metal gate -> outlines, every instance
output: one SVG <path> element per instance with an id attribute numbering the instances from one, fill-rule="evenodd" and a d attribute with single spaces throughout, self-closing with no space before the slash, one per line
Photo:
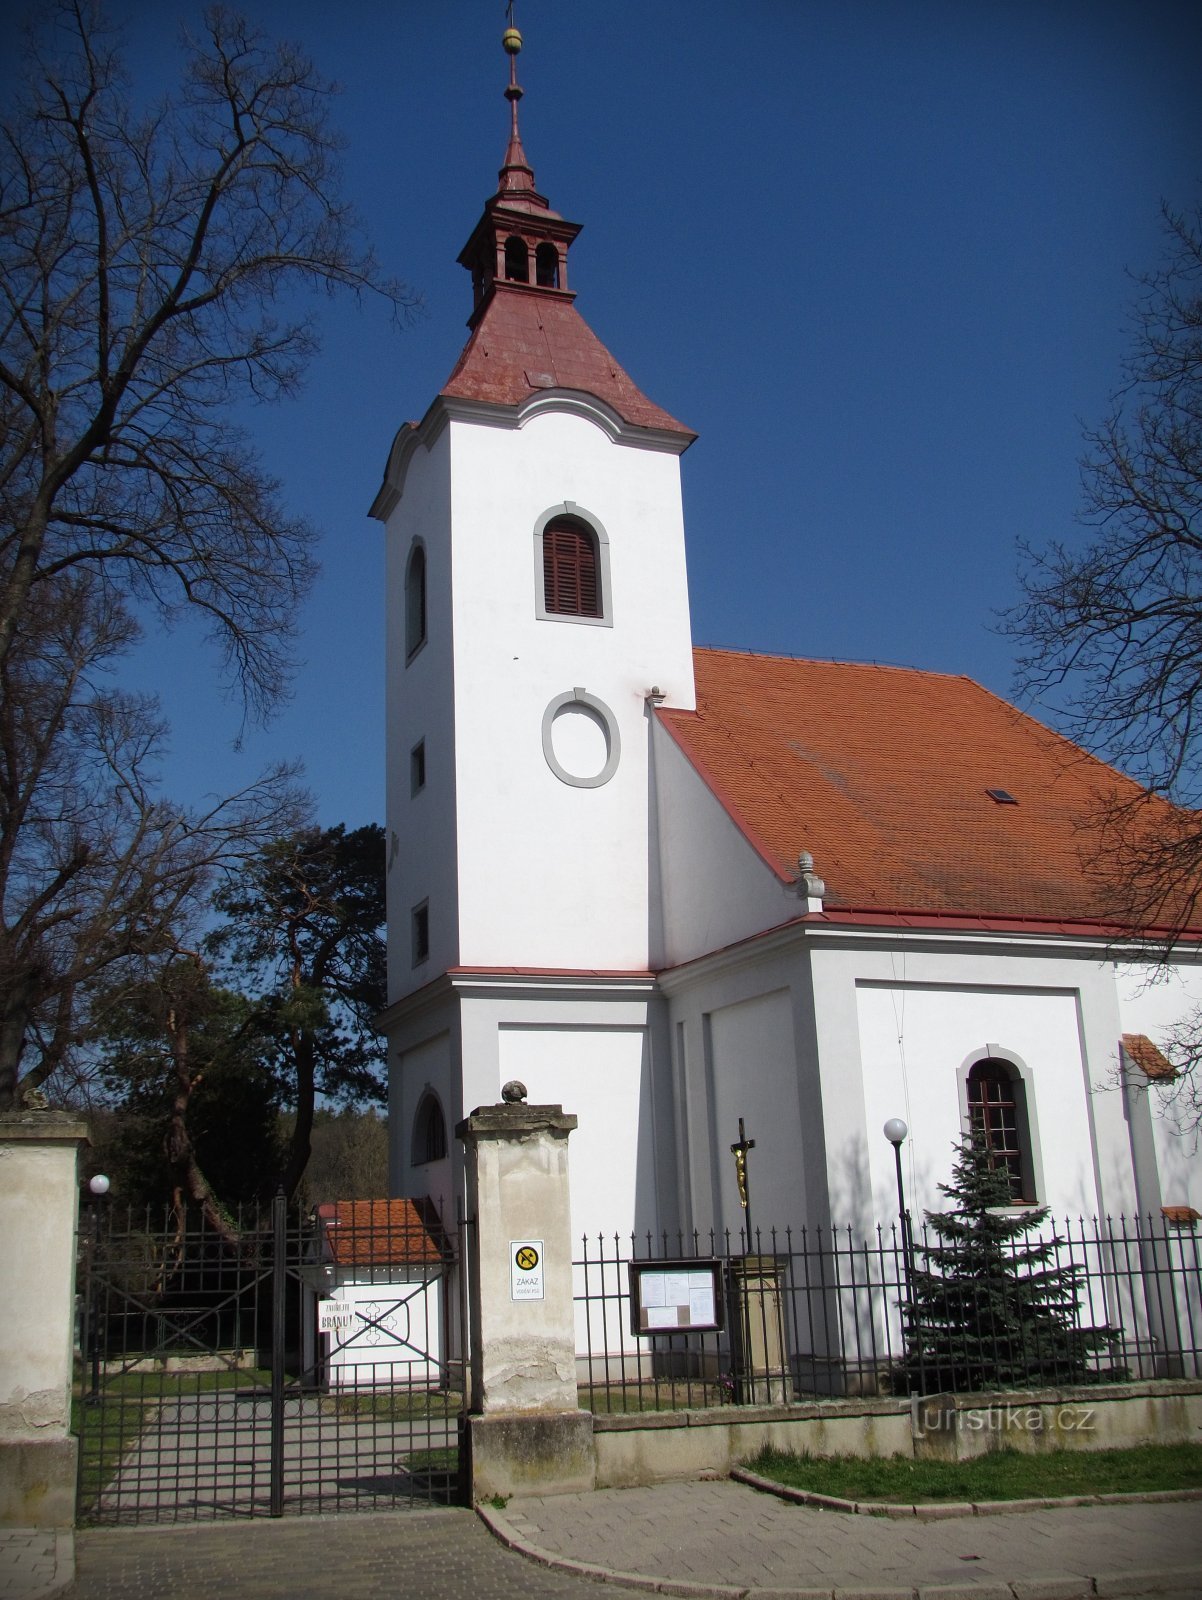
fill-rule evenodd
<path id="1" fill-rule="evenodd" d="M 446 1504 L 458 1498 L 465 1341 L 459 1239 L 446 1233 L 429 1203 L 409 1201 L 342 1202 L 302 1216 L 279 1196 L 266 1214 L 249 1217 L 174 1213 L 163 1222 L 92 1206 L 81 1224 L 78 1351 L 74 1408 L 79 1447 L 79 1516 L 92 1523 L 165 1522 Z"/>

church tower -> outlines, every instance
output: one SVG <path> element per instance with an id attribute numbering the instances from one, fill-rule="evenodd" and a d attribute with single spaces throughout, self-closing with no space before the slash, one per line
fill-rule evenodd
<path id="1" fill-rule="evenodd" d="M 472 277 L 470 336 L 446 384 L 421 421 L 399 429 L 371 513 L 387 527 L 387 764 L 390 1070 L 394 1192 L 449 1198 L 455 1186 L 453 1124 L 476 1105 L 497 1101 L 502 1081 L 519 1077 L 534 1100 L 558 1100 L 582 1119 L 574 1156 L 577 1173 L 604 1157 L 588 1148 L 623 1118 L 641 1224 L 654 1221 L 656 1058 L 652 965 L 658 919 L 649 745 L 652 704 L 691 710 L 694 690 L 678 458 L 695 436 L 640 392 L 575 309 L 568 256 L 581 228 L 549 208 L 520 142 L 516 28 L 502 39 L 509 58 L 510 137 L 498 183 L 458 260 Z"/>

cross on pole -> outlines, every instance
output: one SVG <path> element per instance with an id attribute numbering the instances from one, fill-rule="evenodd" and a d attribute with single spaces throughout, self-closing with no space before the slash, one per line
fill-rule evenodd
<path id="1" fill-rule="evenodd" d="M 747 1169 L 747 1153 L 755 1147 L 755 1140 L 746 1138 L 744 1119 L 739 1117 L 739 1139 L 729 1147 L 735 1158 L 736 1178 L 740 1202 L 745 1214 L 745 1222 L 747 1254 L 751 1253 L 751 1218 L 749 1194 L 749 1181 Z"/>

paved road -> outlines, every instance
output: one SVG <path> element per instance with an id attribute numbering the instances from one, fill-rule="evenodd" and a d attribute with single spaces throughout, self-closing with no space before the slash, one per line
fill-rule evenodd
<path id="1" fill-rule="evenodd" d="M 722 1600 L 1072 1600 L 1079 1597 L 1167 1595 L 1202 1600 L 1202 1521 L 1199 1502 L 1109 1504 L 920 1520 L 852 1515 L 785 1503 L 733 1482 L 704 1481 L 546 1498 L 516 1498 L 490 1515 L 499 1534 L 526 1550 L 526 1557 L 502 1546 L 472 1512 L 455 1509 L 202 1523 L 175 1527 L 81 1530 L 75 1539 L 75 1582 L 66 1590 L 57 1588 L 70 1568 L 70 1551 L 53 1551 L 54 1536 L 0 1538 L 1 1600 L 45 1600 L 57 1590 L 69 1600 L 596 1600 L 647 1591 Z"/>
<path id="2" fill-rule="evenodd" d="M 61 1600 L 599 1600 L 633 1593 L 620 1585 L 599 1586 L 587 1578 L 543 1568 L 504 1548 L 470 1511 L 451 1509 L 153 1529 L 80 1531 L 76 1537 L 76 1581 Z"/>

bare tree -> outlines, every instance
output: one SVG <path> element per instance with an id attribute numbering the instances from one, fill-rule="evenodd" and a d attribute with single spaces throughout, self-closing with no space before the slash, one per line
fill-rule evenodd
<path id="1" fill-rule="evenodd" d="M 0 1110 L 57 1069 L 78 1037 L 90 986 L 115 980 L 120 963 L 173 947 L 184 905 L 209 892 L 219 867 L 302 820 L 282 771 L 199 813 L 169 807 L 156 790 L 155 759 L 163 731 L 154 701 L 120 692 L 105 678 L 137 637 L 136 611 L 149 604 L 167 623 L 186 609 L 204 616 L 248 715 L 264 716 L 285 690 L 296 609 L 313 575 L 313 529 L 287 511 L 235 417 L 238 404 L 291 394 L 314 347 L 314 326 L 300 294 L 317 289 L 378 293 L 396 311 L 411 303 L 402 288 L 380 277 L 337 193 L 336 143 L 325 118 L 330 89 L 292 46 L 269 46 L 234 15 L 214 7 L 190 55 L 178 97 L 141 110 L 130 97 L 114 35 L 94 0 L 55 0 L 25 59 L 23 99 L 0 129 Z"/>
<path id="2" fill-rule="evenodd" d="M 1053 698 L 1067 732 L 1141 781 L 1142 791 L 1116 782 L 1113 799 L 1088 821 L 1087 849 L 1119 921 L 1149 936 L 1149 946 L 1165 956 L 1202 910 L 1202 502 L 1202 212 L 1202 206 L 1189 213 L 1163 212 L 1170 250 L 1163 267 L 1141 278 L 1132 349 L 1109 417 L 1089 435 L 1082 467 L 1085 504 L 1082 520 L 1093 533 L 1083 542 L 1053 544 L 1043 552 L 1026 551 L 1025 603 L 1008 618 L 1008 630 L 1021 640 L 1020 686 L 1027 695 Z M 1195 1070 L 1202 1061 L 1202 1015 L 1180 1028 L 1169 1042 L 1184 1073 L 1179 1088 L 1192 1121 L 1202 1117 L 1202 1088 Z"/>
<path id="3" fill-rule="evenodd" d="M 173 807 L 158 795 L 156 765 L 163 728 L 153 700 L 114 689 L 103 676 L 130 642 L 133 628 L 122 607 L 95 577 L 85 574 L 40 587 L 0 668 L 0 876 L 4 913 L 0 926 L 0 1108 L 14 1102 L 20 1075 L 24 1092 L 35 1088 L 63 1063 L 79 1036 L 91 988 L 116 981 L 122 967 L 178 945 L 181 928 L 207 897 L 217 876 L 296 823 L 305 810 L 288 769 L 277 769 L 242 792 L 197 811 Z"/>
<path id="4" fill-rule="evenodd" d="M 18 620 L 39 585 L 83 567 L 171 616 L 184 605 L 204 613 L 252 712 L 266 710 L 283 690 L 295 609 L 312 577 L 312 528 L 288 514 L 230 410 L 239 399 L 272 399 L 292 392 L 314 347 L 314 326 L 294 292 L 315 288 L 377 291 L 396 309 L 411 303 L 401 287 L 380 277 L 337 193 L 336 143 L 325 118 L 330 89 L 292 46 L 270 47 L 241 20 L 217 6 L 207 11 L 205 36 L 192 50 L 178 99 L 142 112 L 131 101 L 113 36 L 94 0 L 56 0 L 50 23 L 29 49 L 25 98 L 0 134 L 0 656 L 10 648 Z"/>

